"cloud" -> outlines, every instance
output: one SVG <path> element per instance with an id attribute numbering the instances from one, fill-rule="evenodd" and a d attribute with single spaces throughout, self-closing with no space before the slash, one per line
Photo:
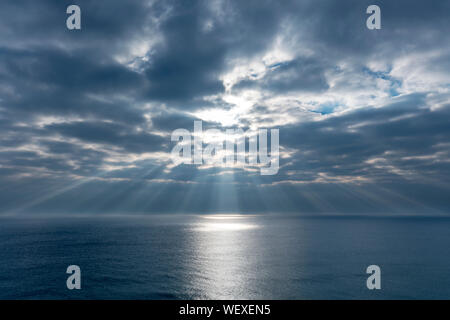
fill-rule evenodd
<path id="1" fill-rule="evenodd" d="M 0 5 L 0 180 L 4 187 L 0 196 L 0 212 L 222 212 L 237 211 L 248 212 L 275 211 L 333 213 L 448 213 L 449 140 L 450 78 L 448 1 L 378 1 L 382 14 L 382 29 L 374 31 L 365 28 L 366 8 L 372 1 L 236 1 L 232 0 L 164 1 L 110 1 L 106 4 L 81 0 L 74 2 L 82 8 L 82 31 L 69 31 L 65 26 L 66 8 L 72 1 L 3 1 Z M 172 131 L 182 127 L 192 132 L 194 120 L 203 120 L 203 128 L 280 129 L 280 170 L 276 176 L 260 176 L 258 168 L 184 165 L 174 166 L 170 159 Z"/>
<path id="2" fill-rule="evenodd" d="M 262 90 L 272 91 L 281 94 L 285 92 L 294 91 L 303 92 L 301 91 L 314 92 L 324 91 L 329 88 L 324 72 L 325 68 L 319 62 L 304 58 L 297 58 L 297 59 L 268 66 L 268 72 L 261 80 L 247 80 L 239 82 L 237 89 L 257 87 Z"/>
<path id="3" fill-rule="evenodd" d="M 107 144 L 112 146 L 121 148 L 125 151 L 142 153 L 156 150 L 160 150 L 166 139 L 160 136 L 144 132 L 128 132 L 130 128 L 116 123 L 100 122 L 93 122 L 81 121 L 62 124 L 55 124 L 45 127 L 50 131 L 56 132 L 65 137 L 75 138 L 87 143 L 91 142 L 96 143 Z"/>

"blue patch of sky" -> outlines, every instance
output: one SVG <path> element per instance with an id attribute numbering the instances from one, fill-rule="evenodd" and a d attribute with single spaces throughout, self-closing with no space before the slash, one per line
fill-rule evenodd
<path id="1" fill-rule="evenodd" d="M 337 107 L 338 108 L 340 105 L 340 104 L 336 102 L 328 102 L 326 103 L 320 104 L 320 105 L 312 110 L 309 111 L 313 112 L 318 113 L 322 115 L 325 115 L 333 113 Z"/>
<path id="2" fill-rule="evenodd" d="M 399 95 L 398 88 L 400 88 L 402 84 L 401 80 L 395 78 L 390 75 L 391 69 L 387 71 L 375 71 L 371 70 L 368 68 L 364 67 L 363 70 L 364 73 L 375 78 L 386 80 L 390 82 L 390 86 L 389 93 L 391 97 L 397 96 Z"/>

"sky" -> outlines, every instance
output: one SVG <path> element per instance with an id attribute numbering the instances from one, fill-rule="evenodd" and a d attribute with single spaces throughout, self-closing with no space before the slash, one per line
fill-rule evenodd
<path id="1" fill-rule="evenodd" d="M 41 213 L 65 214 L 238 213 L 273 213 L 387 215 L 445 215 L 450 213 L 450 1 L 283 0 L 128 1 L 2 0 L 0 4 L 0 214 Z M 172 148 L 171 133 L 179 127 L 193 132 L 194 120 L 202 120 L 204 128 L 256 130 L 263 128 L 279 130 L 280 157 L 278 174 L 263 176 L 254 166 L 226 167 L 219 165 L 174 164 L 170 156 Z M 66 9 L 71 3 L 81 7 L 81 30 L 68 30 Z M 366 8 L 374 3 L 381 8 L 381 30 L 368 30 Z"/>

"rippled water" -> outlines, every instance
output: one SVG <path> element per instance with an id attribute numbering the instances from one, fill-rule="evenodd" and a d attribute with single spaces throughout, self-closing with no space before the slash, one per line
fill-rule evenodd
<path id="1" fill-rule="evenodd" d="M 429 299 L 450 297 L 450 218 L 302 218 L 291 216 L 185 216 L 165 216 L 40 218 L 0 218 L 0 299 L 63 299 L 67 298 L 88 299 L 321 299 L 422 298 Z M 382 272 L 382 290 L 370 292 L 366 287 L 366 267 L 372 264 L 380 265 Z M 80 265 L 82 272 L 82 290 L 66 290 L 66 267 L 72 264 Z"/>

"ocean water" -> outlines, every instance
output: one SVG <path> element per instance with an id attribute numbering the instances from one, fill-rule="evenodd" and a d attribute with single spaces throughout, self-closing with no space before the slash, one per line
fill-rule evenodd
<path id="1" fill-rule="evenodd" d="M 167 215 L 163 216 L 77 217 L 57 218 L 0 218 L 0 299 L 420 299 L 450 299 L 450 218 L 372 218 L 350 217 L 301 217 L 280 215 L 230 216 L 197 216 Z M 81 266 L 82 290 L 67 290 L 66 285 L 66 267 L 73 264 Z M 366 286 L 366 267 L 373 264 L 381 267 L 381 290 L 368 290 Z"/>

